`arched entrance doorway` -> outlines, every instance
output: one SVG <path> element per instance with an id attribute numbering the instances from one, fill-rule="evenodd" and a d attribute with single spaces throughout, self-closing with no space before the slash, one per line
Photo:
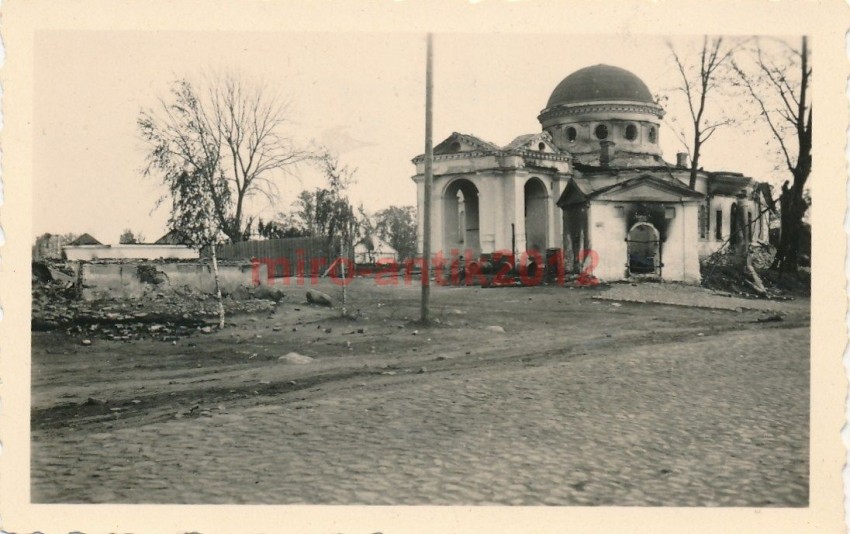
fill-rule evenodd
<path id="1" fill-rule="evenodd" d="M 629 232 L 627 238 L 628 260 L 628 270 L 630 275 L 660 275 L 661 265 L 661 245 L 659 232 L 651 223 L 641 222 L 634 225 Z"/>
<path id="2" fill-rule="evenodd" d="M 443 234 L 444 238 L 443 249 L 444 255 L 451 255 L 452 250 L 459 250 L 462 254 L 469 248 L 476 258 L 480 253 L 479 228 L 479 192 L 476 186 L 470 181 L 466 179 L 458 179 L 448 185 L 443 196 Z"/>
<path id="3" fill-rule="evenodd" d="M 546 187 L 540 179 L 532 178 L 525 183 L 524 190 L 524 207 L 526 247 L 526 251 L 537 251 L 542 253 L 548 246 L 548 203 L 549 197 Z"/>

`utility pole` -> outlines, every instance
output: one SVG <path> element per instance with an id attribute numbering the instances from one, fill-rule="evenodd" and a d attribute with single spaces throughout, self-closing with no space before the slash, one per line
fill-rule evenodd
<path id="1" fill-rule="evenodd" d="M 424 165 L 425 179 L 424 184 L 423 229 L 422 288 L 420 317 L 421 323 L 427 323 L 429 319 L 430 279 L 431 233 L 431 193 L 433 177 L 432 165 L 433 161 L 432 130 L 433 68 L 433 35 L 428 32 L 427 39 L 426 66 L 425 147 L 425 161 Z"/>

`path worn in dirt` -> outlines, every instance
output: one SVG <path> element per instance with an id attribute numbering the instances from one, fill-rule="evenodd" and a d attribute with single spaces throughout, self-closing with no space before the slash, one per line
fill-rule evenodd
<path id="1" fill-rule="evenodd" d="M 300 304 L 302 290 L 293 287 L 272 315 L 234 317 L 225 331 L 191 336 L 176 342 L 95 340 L 90 347 L 62 333 L 33 334 L 32 499 L 36 502 L 304 503 L 351 504 L 558 504 L 804 506 L 808 498 L 808 301 L 781 303 L 782 321 L 761 322 L 767 312 L 714 310 L 593 300 L 599 291 L 558 288 L 434 288 L 434 325 L 416 325 L 418 287 L 378 288 L 369 280 L 357 280 L 347 296 L 356 320 L 338 318 L 334 311 Z M 292 351 L 315 358 L 305 366 L 282 363 L 277 359 Z M 498 324 L 506 333 L 486 330 Z"/>

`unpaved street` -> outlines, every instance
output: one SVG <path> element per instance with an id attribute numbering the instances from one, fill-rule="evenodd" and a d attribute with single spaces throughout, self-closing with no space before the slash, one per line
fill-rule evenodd
<path id="1" fill-rule="evenodd" d="M 225 331 L 194 335 L 174 342 L 95 340 L 89 347 L 65 333 L 37 332 L 33 338 L 32 501 L 36 502 L 211 503 L 806 506 L 808 502 L 809 353 L 808 300 L 770 303 L 770 311 L 750 309 L 746 300 L 711 296 L 698 308 L 687 306 L 695 298 L 684 292 L 677 306 L 592 299 L 641 289 L 635 285 L 592 290 L 545 287 L 491 289 L 433 288 L 434 315 L 440 322 L 426 328 L 412 322 L 418 313 L 419 287 L 383 288 L 361 278 L 351 286 L 349 309 L 360 314 L 357 320 L 340 319 L 336 311 L 304 305 L 304 289 L 291 287 L 273 314 L 235 316 Z M 292 351 L 315 359 L 299 365 L 278 359 Z M 329 284 L 324 289 L 338 297 L 338 289 Z"/>

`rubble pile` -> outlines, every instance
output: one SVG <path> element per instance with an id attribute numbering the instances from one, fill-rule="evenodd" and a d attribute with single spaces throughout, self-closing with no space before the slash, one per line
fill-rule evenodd
<path id="1" fill-rule="evenodd" d="M 810 273 L 804 269 L 795 275 L 780 275 L 770 269 L 775 253 L 775 247 L 766 243 L 758 242 L 752 244 L 750 249 L 751 259 L 753 266 L 760 276 L 767 291 L 766 297 L 776 299 L 788 298 L 788 295 L 810 295 Z M 701 273 L 704 287 L 740 296 L 749 297 L 757 296 L 751 285 L 746 282 L 746 278 L 739 265 L 739 260 L 727 246 L 701 261 Z"/>
<path id="2" fill-rule="evenodd" d="M 140 339 L 153 339 L 163 341 L 173 341 L 194 333 L 211 331 L 209 327 L 217 318 L 218 308 L 216 297 L 187 287 L 166 287 L 151 285 L 140 298 L 83 300 L 79 298 L 74 276 L 63 276 L 52 267 L 46 270 L 34 265 L 32 292 L 32 331 L 64 331 L 69 334 L 81 334 L 102 339 L 128 341 Z M 280 289 L 260 287 L 254 289 L 240 288 L 223 299 L 226 315 L 242 314 L 270 313 L 284 296 Z"/>

